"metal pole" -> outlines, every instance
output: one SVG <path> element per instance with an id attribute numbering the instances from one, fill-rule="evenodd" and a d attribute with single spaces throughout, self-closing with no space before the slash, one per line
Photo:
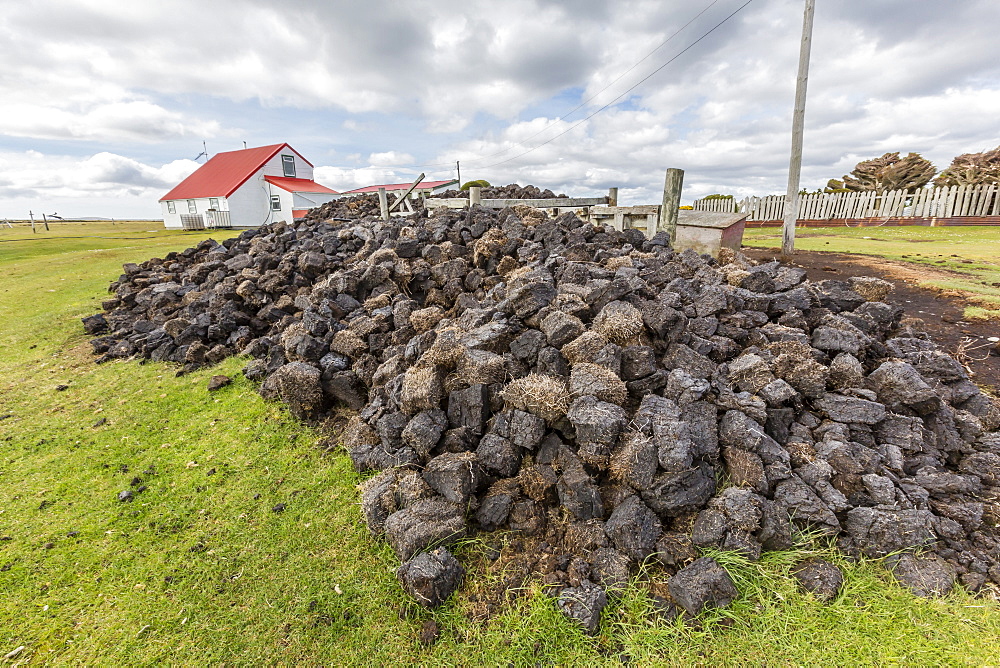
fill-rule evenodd
<path id="1" fill-rule="evenodd" d="M 795 228 L 798 212 L 798 195 L 801 169 L 805 106 L 815 0 L 805 0 L 805 5 L 795 98 L 793 117 L 791 151 L 789 167 L 788 186 L 785 199 L 783 230 L 782 256 L 787 258 L 794 252 Z"/>
<path id="2" fill-rule="evenodd" d="M 676 231 L 683 181 L 684 171 L 676 168 L 670 168 L 666 172 L 662 203 L 656 232 L 667 232 L 670 247 L 673 247 L 676 237 Z"/>

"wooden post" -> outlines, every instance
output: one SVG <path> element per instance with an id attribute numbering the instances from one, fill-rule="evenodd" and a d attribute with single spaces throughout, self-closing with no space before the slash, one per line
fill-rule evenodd
<path id="1" fill-rule="evenodd" d="M 425 178 L 425 174 L 421 173 L 401 197 L 394 202 L 389 208 L 389 212 L 393 211 L 398 206 L 405 201 L 421 181 Z"/>
<path id="2" fill-rule="evenodd" d="M 46 231 L 49 231 L 49 227 L 47 222 L 47 218 L 46 214 L 42 213 L 43 219 L 43 224 L 44 226 Z"/>
<path id="3" fill-rule="evenodd" d="M 470 186 L 469 193 L 469 207 L 481 205 L 481 186 Z"/>
<path id="4" fill-rule="evenodd" d="M 676 168 L 670 168 L 666 172 L 662 203 L 656 232 L 667 232 L 669 244 L 672 247 L 676 239 L 676 231 L 683 181 L 684 171 Z"/>
<path id="5" fill-rule="evenodd" d="M 795 106 L 793 114 L 792 139 L 788 183 L 785 200 L 783 228 L 782 256 L 788 258 L 794 251 L 795 227 L 798 211 L 798 194 L 801 168 L 805 105 L 815 0 L 805 0 L 805 5 L 795 98 Z"/>
<path id="6" fill-rule="evenodd" d="M 608 206 L 618 206 L 618 188 L 616 187 L 609 188 L 608 201 Z"/>
<path id="7" fill-rule="evenodd" d="M 32 211 L 29 211 L 29 215 L 31 222 L 31 226 L 33 234 L 36 233 L 35 224 Z"/>
<path id="8" fill-rule="evenodd" d="M 458 187 L 459 191 L 460 190 L 462 185 L 461 180 L 460 163 L 457 159 L 456 163 Z"/>
<path id="9" fill-rule="evenodd" d="M 382 219 L 385 221 L 389 221 L 389 211 L 386 190 L 383 186 L 378 189 L 378 195 Z"/>

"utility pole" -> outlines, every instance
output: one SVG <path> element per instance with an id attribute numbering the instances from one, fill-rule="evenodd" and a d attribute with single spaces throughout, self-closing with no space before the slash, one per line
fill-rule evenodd
<path id="1" fill-rule="evenodd" d="M 805 5 L 795 98 L 795 106 L 793 114 L 792 136 L 788 183 L 784 208 L 782 257 L 787 258 L 794 252 L 795 228 L 798 212 L 799 189 L 802 155 L 805 106 L 815 0 L 805 0 Z"/>
<path id="2" fill-rule="evenodd" d="M 29 216 L 31 220 L 31 226 L 33 234 L 35 234 L 36 233 L 34 217 L 33 216 L 33 212 L 29 210 Z"/>
<path id="3" fill-rule="evenodd" d="M 459 189 L 460 189 L 462 184 L 461 179 L 460 165 L 460 161 L 456 161 L 457 177 Z"/>

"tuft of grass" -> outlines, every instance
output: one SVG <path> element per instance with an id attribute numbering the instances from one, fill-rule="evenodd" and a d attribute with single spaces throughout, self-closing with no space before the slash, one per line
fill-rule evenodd
<path id="1" fill-rule="evenodd" d="M 963 312 L 963 318 L 967 320 L 993 320 L 1000 319 L 1000 309 L 992 309 L 976 306 L 967 306 Z"/>
<path id="2" fill-rule="evenodd" d="M 759 664 L 996 664 L 1000 635 L 1000 604 L 958 592 L 939 601 L 920 601 L 894 585 L 875 562 L 851 563 L 831 552 L 822 553 L 843 567 L 848 582 L 839 599 L 825 606 L 797 590 L 787 569 L 809 551 L 770 554 L 755 564 L 727 554 L 714 554 L 731 572 L 744 596 L 729 609 L 707 613 L 697 626 L 661 620 L 649 602 L 648 587 L 663 584 L 664 574 L 651 567 L 605 610 L 601 635 L 590 639 L 556 610 L 551 600 L 531 583 L 499 616 L 483 624 L 468 618 L 479 580 L 503 575 L 478 573 L 440 610 L 426 611 L 405 598 L 393 574 L 398 564 L 388 545 L 369 536 L 358 511 L 356 486 L 361 482 L 344 453 L 321 453 L 316 433 L 293 420 L 281 405 L 265 402 L 239 373 L 244 360 L 230 359 L 214 368 L 178 377 L 174 366 L 128 360 L 96 366 L 77 318 L 95 311 L 122 264 L 181 249 L 205 237 L 188 233 L 96 250 L 49 241 L 46 251 L 0 257 L 0 271 L 7 278 L 0 293 L 0 503 L 0 647 L 4 653 L 24 644 L 20 659 L 36 663 L 87 664 L 480 665 Z M 464 563 L 479 569 L 483 542 L 472 538 L 456 548 Z M 420 627 L 434 620 L 442 636 L 431 648 L 419 644 Z M 206 381 L 217 372 L 233 376 L 233 384 L 212 394 Z M 118 502 L 118 492 L 144 487 L 131 502 Z"/>

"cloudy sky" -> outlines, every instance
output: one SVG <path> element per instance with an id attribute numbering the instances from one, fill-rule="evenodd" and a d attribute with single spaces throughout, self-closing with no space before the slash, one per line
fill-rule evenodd
<path id="1" fill-rule="evenodd" d="M 317 166 L 317 180 L 336 189 L 410 180 L 422 170 L 432 179 L 454 178 L 453 161 L 461 159 L 463 180 L 482 177 L 495 184 L 530 183 L 583 197 L 618 185 L 624 205 L 657 202 L 665 167 L 685 169 L 685 201 L 710 193 L 767 194 L 784 192 L 803 0 L 725 0 L 407 0 L 188 1 L 184 0 L 6 0 L 0 18 L 0 217 L 25 218 L 29 212 L 79 216 L 158 217 L 158 198 L 197 167 L 204 140 L 210 153 L 287 141 Z M 1000 4 L 994 0 L 818 0 L 806 116 L 803 186 L 812 189 L 850 170 L 857 161 L 890 151 L 918 151 L 943 169 L 955 155 L 1000 145 Z"/>

